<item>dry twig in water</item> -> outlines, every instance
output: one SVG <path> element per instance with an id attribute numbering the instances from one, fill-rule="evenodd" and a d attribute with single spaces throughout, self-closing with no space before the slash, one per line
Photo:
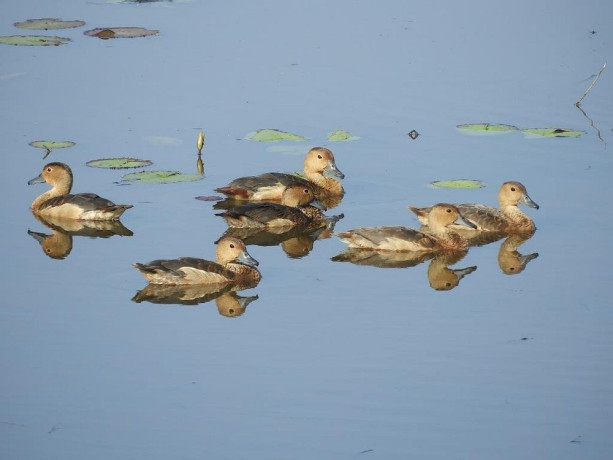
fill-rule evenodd
<path id="1" fill-rule="evenodd" d="M 588 93 L 594 86 L 599 79 L 601 75 L 605 69 L 607 64 L 605 62 L 600 70 L 596 75 L 593 81 L 592 82 L 583 94 L 577 101 L 575 104 L 578 108 L 579 107 L 582 101 Z"/>

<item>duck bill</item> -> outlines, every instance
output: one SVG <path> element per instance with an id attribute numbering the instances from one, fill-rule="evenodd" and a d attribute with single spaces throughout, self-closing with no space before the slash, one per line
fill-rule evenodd
<path id="1" fill-rule="evenodd" d="M 237 262 L 248 266 L 255 267 L 259 265 L 259 262 L 255 259 L 245 250 L 243 250 L 239 255 L 237 258 Z"/>
<path id="2" fill-rule="evenodd" d="M 528 195 L 529 194 L 523 194 L 522 197 L 521 202 L 528 206 L 532 208 L 539 209 L 539 205 L 532 200 Z"/>
<path id="3" fill-rule="evenodd" d="M 32 179 L 27 182 L 28 185 L 32 185 L 42 183 L 46 182 L 45 181 L 41 174 L 36 177 Z"/>
<path id="4" fill-rule="evenodd" d="M 42 243 L 46 237 L 47 238 L 49 235 L 43 233 L 31 231 L 29 229 L 27 233 L 31 236 L 37 241 L 42 244 Z"/>
<path id="5" fill-rule="evenodd" d="M 453 273 L 457 276 L 458 280 L 460 280 L 465 276 L 475 271 L 478 268 L 475 266 L 472 266 L 461 269 L 452 269 Z"/>
<path id="6" fill-rule="evenodd" d="M 338 178 L 343 179 L 345 176 L 337 167 L 335 163 L 336 162 L 330 161 L 324 170 L 324 174 L 331 175 Z"/>
<path id="7" fill-rule="evenodd" d="M 315 199 L 309 203 L 309 205 L 321 210 L 322 211 L 327 211 L 327 208 L 317 199 Z"/>
<path id="8" fill-rule="evenodd" d="M 477 229 L 477 226 L 473 223 L 465 218 L 464 216 L 460 214 L 456 220 L 452 223 L 459 225 L 467 227 L 473 229 Z"/>

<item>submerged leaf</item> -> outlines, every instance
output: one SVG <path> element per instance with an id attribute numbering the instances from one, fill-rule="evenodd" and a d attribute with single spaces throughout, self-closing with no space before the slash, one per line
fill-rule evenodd
<path id="1" fill-rule="evenodd" d="M 307 140 L 307 138 L 294 134 L 282 131 L 275 129 L 261 129 L 255 132 L 249 133 L 246 137 L 246 139 L 255 141 L 266 142 L 273 142 L 282 140 L 303 141 Z"/>
<path id="2" fill-rule="evenodd" d="M 586 133 L 585 131 L 574 130 L 558 128 L 531 128 L 529 129 L 522 129 L 521 131 L 527 135 L 531 136 L 548 137 L 579 137 Z"/>
<path id="3" fill-rule="evenodd" d="M 470 189 L 483 188 L 484 184 L 477 180 L 473 180 L 462 179 L 458 180 L 453 180 L 437 181 L 431 182 L 431 185 L 437 188 L 459 188 Z"/>
<path id="4" fill-rule="evenodd" d="M 11 36 L 0 36 L 0 44 L 27 46 L 58 46 L 72 41 L 68 38 L 56 36 L 48 36 L 34 35 L 24 36 L 15 35 Z"/>
<path id="5" fill-rule="evenodd" d="M 71 147 L 75 145 L 75 143 L 71 141 L 44 141 L 38 140 L 40 141 L 34 141 L 29 143 L 30 146 L 34 147 L 48 150 L 62 148 L 66 148 Z"/>
<path id="6" fill-rule="evenodd" d="M 85 22 L 80 20 L 64 21 L 57 18 L 41 18 L 39 19 L 29 19 L 25 21 L 14 23 L 14 26 L 18 28 L 32 30 L 40 30 L 63 29 L 79 27 L 85 25 Z"/>
<path id="7" fill-rule="evenodd" d="M 121 169 L 138 168 L 151 165 L 152 161 L 148 160 L 144 160 L 133 158 L 123 157 L 118 158 L 111 158 L 92 160 L 86 163 L 87 166 L 99 168 L 117 169 Z"/>
<path id="8" fill-rule="evenodd" d="M 478 123 L 474 124 L 465 124 L 457 125 L 457 129 L 461 130 L 467 134 L 500 134 L 512 132 L 518 130 L 518 128 L 512 125 L 502 124 Z"/>
<path id="9" fill-rule="evenodd" d="M 344 130 L 338 130 L 328 134 L 328 140 L 331 141 L 347 141 L 358 140 L 359 138 Z"/>
<path id="10" fill-rule="evenodd" d="M 108 28 L 98 28 L 90 30 L 84 32 L 85 35 L 103 39 L 116 38 L 129 38 L 150 36 L 159 34 L 159 30 L 153 30 L 137 27 L 110 27 Z"/>
<path id="11" fill-rule="evenodd" d="M 184 174 L 177 171 L 161 171 L 141 171 L 127 174 L 122 177 L 122 182 L 138 182 L 150 184 L 174 183 L 181 182 L 185 182 L 201 180 L 203 176 L 196 174 Z"/>

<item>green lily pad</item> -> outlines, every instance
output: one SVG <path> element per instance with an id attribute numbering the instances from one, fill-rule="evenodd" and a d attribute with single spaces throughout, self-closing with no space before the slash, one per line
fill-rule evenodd
<path id="1" fill-rule="evenodd" d="M 86 165 L 92 167 L 101 168 L 116 169 L 120 169 L 139 168 L 152 165 L 152 161 L 148 160 L 143 160 L 134 158 L 122 157 L 120 158 L 111 158 L 92 160 L 87 162 Z"/>
<path id="2" fill-rule="evenodd" d="M 331 141 L 348 141 L 357 140 L 360 138 L 356 136 L 355 136 L 344 130 L 338 130 L 328 134 L 328 140 Z"/>
<path id="3" fill-rule="evenodd" d="M 585 131 L 574 130 L 558 128 L 532 128 L 528 129 L 521 129 L 522 132 L 529 136 L 548 137 L 579 137 L 586 133 Z"/>
<path id="4" fill-rule="evenodd" d="M 27 46 L 58 46 L 72 41 L 68 38 L 56 36 L 50 36 L 32 35 L 26 36 L 15 35 L 11 36 L 0 36 L 0 44 Z"/>
<path id="5" fill-rule="evenodd" d="M 22 22 L 17 22 L 13 25 L 18 28 L 30 30 L 42 30 L 61 29 L 81 27 L 81 26 L 85 25 L 85 22 L 80 20 L 64 21 L 60 19 L 54 18 L 43 18 L 39 19 L 29 19 Z"/>
<path id="6" fill-rule="evenodd" d="M 461 180 L 453 180 L 437 181 L 431 182 L 431 185 L 437 188 L 454 188 L 473 189 L 482 188 L 485 186 L 481 181 L 476 180 L 459 179 Z"/>
<path id="7" fill-rule="evenodd" d="M 168 183 L 187 182 L 200 180 L 204 177 L 199 174 L 186 174 L 176 171 L 141 171 L 127 174 L 122 177 L 122 182 L 126 182 L 130 183 L 137 182 L 149 184 L 159 184 Z"/>
<path id="8" fill-rule="evenodd" d="M 47 150 L 62 148 L 66 148 L 71 147 L 75 145 L 75 143 L 71 141 L 42 141 L 34 141 L 29 143 L 30 146 Z"/>
<path id="9" fill-rule="evenodd" d="M 246 139 L 255 141 L 266 142 L 274 142 L 284 140 L 299 141 L 303 141 L 307 140 L 307 138 L 294 134 L 282 131 L 275 129 L 261 129 L 255 132 L 249 133 L 246 137 Z"/>
<path id="10" fill-rule="evenodd" d="M 512 125 L 502 124 L 477 123 L 475 124 L 465 124 L 457 125 L 457 129 L 458 129 L 468 134 L 482 135 L 487 134 L 502 134 L 511 132 L 519 130 L 518 128 Z"/>
<path id="11" fill-rule="evenodd" d="M 130 38 L 150 36 L 159 34 L 159 30 L 153 30 L 137 27 L 111 27 L 109 28 L 98 28 L 90 30 L 84 32 L 85 35 L 103 39 L 116 38 Z"/>

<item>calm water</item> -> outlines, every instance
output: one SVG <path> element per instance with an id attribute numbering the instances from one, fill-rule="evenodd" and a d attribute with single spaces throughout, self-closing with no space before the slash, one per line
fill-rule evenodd
<path id="1" fill-rule="evenodd" d="M 85 20 L 86 27 L 57 32 L 74 40 L 63 47 L 0 47 L 0 88 L 4 170 L 3 268 L 1 458 L 182 459 L 496 458 L 609 459 L 613 450 L 613 316 L 610 231 L 613 130 L 613 76 L 610 66 L 582 104 L 596 128 L 574 105 L 613 50 L 613 5 L 596 0 L 585 2 L 517 2 L 503 7 L 487 2 L 335 2 L 194 2 L 133 5 L 101 2 L 14 2 L 4 6 L 0 35 L 20 34 L 12 22 L 41 17 Z M 249 251 L 260 263 L 263 281 L 240 296 L 257 296 L 237 318 L 220 315 L 235 304 L 213 301 L 192 306 L 131 301 L 146 284 L 132 262 L 187 255 L 213 258 L 215 241 L 227 228 L 210 203 L 194 199 L 240 175 L 301 169 L 304 154 L 314 144 L 331 147 L 345 176 L 346 197 L 332 213 L 344 213 L 337 230 L 369 225 L 418 225 L 405 206 L 447 201 L 472 201 L 495 205 L 497 188 L 504 180 L 521 180 L 541 209 L 527 211 L 539 229 L 518 251 L 539 254 L 521 273 L 509 277 L 498 264 L 500 242 L 473 249 L 452 268 L 478 267 L 449 292 L 433 290 L 428 274 L 445 267 L 426 261 L 413 267 L 388 269 L 330 261 L 345 248 L 336 237 L 316 241 L 307 256 L 289 259 L 281 246 L 249 246 Z M 118 202 L 134 204 L 121 221 L 133 236 L 63 238 L 65 259 L 48 258 L 30 232 L 53 233 L 30 214 L 29 203 L 46 187 L 25 185 L 42 170 L 42 152 L 27 145 L 37 139 L 73 140 L 76 147 L 54 151 L 48 159 L 69 163 L 75 174 L 75 192 L 92 191 Z M 100 157 L 132 156 L 154 160 L 154 168 L 196 173 L 196 136 L 201 128 L 206 134 L 203 181 L 170 185 L 117 185 L 123 172 L 88 168 L 84 162 Z M 521 134 L 466 136 L 454 127 L 469 122 L 509 123 L 521 127 L 562 127 L 587 131 L 580 139 L 527 139 Z M 161 30 L 158 37 L 106 41 L 81 35 L 85 29 L 113 26 L 138 26 Z M 308 142 L 271 144 L 241 140 L 259 128 L 278 128 L 309 137 Z M 432 180 L 476 178 L 488 185 L 480 190 L 439 190 L 427 186 Z M 344 128 L 361 138 L 352 142 L 327 142 L 327 133 Z M 406 135 L 414 128 L 422 134 L 414 141 Z"/>

